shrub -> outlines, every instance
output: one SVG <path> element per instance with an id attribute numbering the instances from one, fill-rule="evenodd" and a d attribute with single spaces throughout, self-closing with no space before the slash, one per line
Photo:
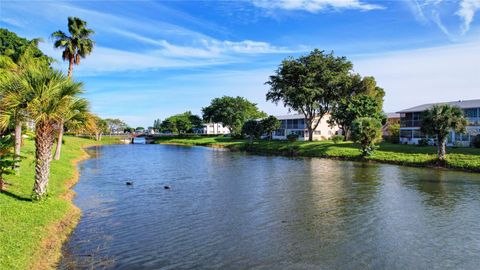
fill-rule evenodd
<path id="1" fill-rule="evenodd" d="M 288 134 L 287 137 L 287 138 L 290 142 L 294 142 L 297 141 L 298 137 L 299 137 L 298 134 L 290 133 L 292 134 Z"/>
<path id="2" fill-rule="evenodd" d="M 377 119 L 373 118 L 365 117 L 363 118 L 359 118 L 355 120 L 352 124 L 352 137 L 354 141 L 360 144 L 360 148 L 362 156 L 366 156 L 371 155 L 372 152 L 377 148 L 375 144 L 381 140 L 382 132 L 381 128 L 382 128 L 381 122 Z"/>
<path id="3" fill-rule="evenodd" d="M 333 135 L 335 136 L 331 136 L 333 137 L 331 138 L 334 143 L 337 144 L 340 142 L 344 141 L 345 137 L 342 135 Z"/>
<path id="4" fill-rule="evenodd" d="M 428 140 L 424 138 L 420 139 L 418 142 L 418 146 L 423 146 L 421 147 L 425 146 L 428 146 L 429 144 L 429 140 Z"/>

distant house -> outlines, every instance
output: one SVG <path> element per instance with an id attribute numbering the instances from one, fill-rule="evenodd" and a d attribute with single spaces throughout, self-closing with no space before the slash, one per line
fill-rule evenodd
<path id="1" fill-rule="evenodd" d="M 467 130 L 466 134 L 461 134 L 451 131 L 447 141 L 447 145 L 459 145 L 469 146 L 472 138 L 480 133 L 480 99 L 475 100 L 469 100 L 439 103 L 424 104 L 397 112 L 400 114 L 400 142 L 408 144 L 418 144 L 418 141 L 427 137 L 420 130 L 424 112 L 429 109 L 434 105 L 439 104 L 447 104 L 461 108 L 463 110 L 468 122 Z"/>
<path id="2" fill-rule="evenodd" d="M 207 123 L 202 125 L 204 126 L 199 131 L 198 129 L 199 133 L 206 134 L 218 135 L 223 134 L 230 134 L 230 129 L 222 124 L 223 123 Z"/>
<path id="3" fill-rule="evenodd" d="M 276 117 L 281 123 L 280 128 L 274 132 L 272 138 L 282 140 L 287 139 L 288 134 L 296 134 L 299 136 L 298 140 L 308 140 L 308 131 L 305 120 L 305 116 L 302 114 L 294 114 L 290 115 L 276 116 Z M 323 140 L 328 139 L 340 132 L 337 126 L 330 127 L 327 122 L 330 118 L 329 113 L 322 118 L 320 123 L 314 131 L 313 140 Z"/>

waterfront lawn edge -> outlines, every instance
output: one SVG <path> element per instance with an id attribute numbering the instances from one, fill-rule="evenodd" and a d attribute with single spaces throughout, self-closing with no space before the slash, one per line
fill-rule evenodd
<path id="1" fill-rule="evenodd" d="M 437 152 L 436 147 L 430 146 L 405 145 L 388 143 L 384 142 L 379 144 L 378 149 L 370 156 L 366 157 L 362 157 L 358 145 L 351 142 L 341 142 L 336 144 L 330 140 L 307 142 L 309 141 L 298 141 L 294 142 L 274 140 L 270 141 L 262 140 L 255 140 L 251 146 L 247 140 L 237 139 L 221 136 L 214 137 L 194 136 L 166 136 L 155 138 L 155 143 L 160 144 L 172 144 L 196 146 L 218 147 L 225 148 L 235 151 L 242 151 L 264 155 L 296 156 L 301 157 L 314 157 L 353 161 L 374 162 L 419 167 L 427 167 L 442 168 L 475 172 L 480 172 L 480 149 L 472 148 L 447 148 L 447 161 L 441 164 L 437 158 Z"/>

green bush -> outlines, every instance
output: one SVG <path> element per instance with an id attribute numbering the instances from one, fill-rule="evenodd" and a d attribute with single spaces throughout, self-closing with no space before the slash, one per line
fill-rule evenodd
<path id="1" fill-rule="evenodd" d="M 429 146 L 429 141 L 427 139 L 423 138 L 418 141 L 418 146 L 423 146 L 421 147 L 428 146 Z"/>
<path id="2" fill-rule="evenodd" d="M 362 118 L 357 118 L 352 124 L 352 137 L 354 141 L 360 144 L 360 149 L 363 157 L 368 156 L 372 154 L 372 153 L 377 147 L 375 144 L 381 141 L 382 135 L 382 129 L 381 131 L 382 126 L 380 120 L 373 118 L 366 117 Z"/>
<path id="3" fill-rule="evenodd" d="M 298 137 L 299 137 L 298 134 L 295 134 L 291 133 L 293 134 L 289 134 L 288 133 L 287 138 L 290 142 L 294 142 L 297 141 Z"/>
<path id="4" fill-rule="evenodd" d="M 476 148 L 480 148 L 480 134 L 476 135 L 472 140 L 472 146 Z"/>
<path id="5" fill-rule="evenodd" d="M 342 135 L 335 135 L 331 137 L 332 141 L 336 144 L 338 144 L 340 142 L 344 141 L 345 137 Z"/>

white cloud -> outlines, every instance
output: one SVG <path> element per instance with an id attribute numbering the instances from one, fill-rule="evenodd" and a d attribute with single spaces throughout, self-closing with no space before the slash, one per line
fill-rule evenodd
<path id="1" fill-rule="evenodd" d="M 357 57 L 353 59 L 356 71 L 364 75 L 370 75 L 375 77 L 380 86 L 386 90 L 385 104 L 385 110 L 389 112 L 399 110 L 421 104 L 426 103 L 480 98 L 480 78 L 478 74 L 478 64 L 480 60 L 480 42 L 406 51 L 388 54 Z"/>
<path id="2" fill-rule="evenodd" d="M 378 5 L 365 3 L 358 0 L 276 0 L 272 1 L 266 0 L 253 0 L 252 3 L 256 6 L 263 8 L 270 9 L 300 10 L 304 10 L 313 13 L 317 12 L 331 9 L 335 10 L 346 9 L 352 9 L 366 11 L 378 9 L 384 9 L 384 7 Z"/>
<path id="3" fill-rule="evenodd" d="M 470 28 L 470 26 L 473 21 L 474 16 L 477 11 L 480 10 L 480 0 L 462 0 L 460 4 L 460 8 L 455 14 L 461 17 L 463 21 L 462 30 L 463 33 L 466 33 Z"/>

